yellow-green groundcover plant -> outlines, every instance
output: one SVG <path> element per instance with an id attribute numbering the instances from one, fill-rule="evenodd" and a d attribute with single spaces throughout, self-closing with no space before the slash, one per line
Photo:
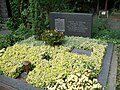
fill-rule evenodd
<path id="1" fill-rule="evenodd" d="M 28 83 L 33 85 L 37 87 L 44 88 L 48 90 L 92 90 L 97 89 L 99 90 L 101 87 L 97 80 L 97 77 L 100 72 L 101 68 L 102 60 L 104 56 L 106 45 L 100 44 L 99 44 L 96 42 L 85 41 L 84 43 L 80 44 L 81 49 L 87 49 L 92 50 L 92 52 L 90 56 L 75 54 L 77 53 L 71 53 L 71 48 L 70 48 L 63 46 L 51 46 L 47 45 L 35 46 L 23 44 L 16 44 L 13 46 L 6 48 L 6 50 L 4 49 L 0 50 L 0 70 L 3 71 L 4 75 L 14 78 L 17 78 L 20 74 L 22 70 L 22 62 L 25 61 L 30 61 L 32 65 L 34 65 L 35 66 L 33 70 L 29 72 L 27 79 L 26 79 Z M 49 56 L 49 59 L 45 58 L 45 56 Z"/>

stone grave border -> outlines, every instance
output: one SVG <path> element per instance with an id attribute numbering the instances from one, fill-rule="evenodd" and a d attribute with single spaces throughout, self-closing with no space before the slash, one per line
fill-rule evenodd
<path id="1" fill-rule="evenodd" d="M 106 90 L 106 85 L 107 87 L 109 73 L 110 67 L 111 62 L 112 58 L 114 45 L 112 43 L 108 43 L 108 46 L 107 46 L 105 55 L 103 61 L 102 65 L 102 69 L 99 75 L 98 76 L 98 80 L 99 82 L 102 86 L 102 90 Z M 0 82 L 4 84 L 9 86 L 18 90 L 43 90 L 43 89 L 35 87 L 26 83 L 19 80 L 18 80 L 11 78 L 8 77 L 3 75 L 0 75 Z"/>
<path id="2" fill-rule="evenodd" d="M 102 86 L 102 90 L 106 90 L 107 88 L 108 79 L 109 75 L 110 67 L 112 59 L 113 54 L 114 46 L 112 43 L 108 43 L 108 45 L 106 49 L 106 52 L 103 59 L 102 68 L 100 74 L 98 76 L 98 80 L 99 82 Z"/>

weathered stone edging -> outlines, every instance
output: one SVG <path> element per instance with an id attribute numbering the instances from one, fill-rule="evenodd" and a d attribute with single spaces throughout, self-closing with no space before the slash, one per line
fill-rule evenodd
<path id="1" fill-rule="evenodd" d="M 110 67 L 111 62 L 112 58 L 114 45 L 112 43 L 108 43 L 108 46 L 106 50 L 106 53 L 103 60 L 102 67 L 101 71 L 98 77 L 98 80 L 99 82 L 102 86 L 102 90 L 106 90 L 108 79 Z"/>
<path id="2" fill-rule="evenodd" d="M 117 60 L 118 60 L 116 49 L 116 45 L 114 48 L 113 55 L 111 63 L 109 75 L 108 82 L 108 90 L 116 90 L 116 84 L 117 70 L 117 62 L 118 64 Z"/>
<path id="3" fill-rule="evenodd" d="M 15 88 L 15 90 L 17 89 L 18 90 L 41 90 L 43 89 L 37 88 L 24 82 L 14 79 L 8 77 L 3 75 L 0 75 L 0 82 L 5 84 L 11 87 Z"/>

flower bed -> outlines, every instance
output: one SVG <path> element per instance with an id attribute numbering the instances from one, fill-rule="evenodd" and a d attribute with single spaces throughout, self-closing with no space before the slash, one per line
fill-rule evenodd
<path id="1" fill-rule="evenodd" d="M 23 68 L 22 62 L 28 60 L 26 61 L 30 61 L 33 66 L 34 64 L 34 69 L 29 73 L 27 79 L 26 79 L 28 83 L 41 88 L 46 88 L 49 90 L 55 90 L 55 88 L 62 90 L 62 89 L 67 90 L 74 89 L 72 90 L 82 89 L 80 90 L 90 89 L 101 88 L 101 85 L 98 83 L 97 78 L 99 73 L 100 73 L 102 61 L 104 54 L 106 46 L 106 44 L 100 43 L 101 42 L 97 40 L 87 39 L 79 37 L 66 37 L 66 43 L 62 46 L 54 46 L 44 45 L 36 46 L 29 44 L 16 44 L 13 46 L 9 47 L 5 50 L 6 49 L 2 49 L 0 55 L 1 55 L 0 60 L 0 70 L 6 75 L 13 78 L 17 78 L 20 74 L 22 72 Z M 81 55 L 79 55 L 75 53 L 71 53 L 71 51 L 73 48 L 73 47 L 77 48 L 82 49 L 92 50 L 91 56 Z M 69 40 L 72 40 L 70 41 L 74 44 L 71 44 Z M 76 41 L 76 42 L 73 41 L 77 40 Z M 80 43 L 77 42 L 79 41 Z"/>

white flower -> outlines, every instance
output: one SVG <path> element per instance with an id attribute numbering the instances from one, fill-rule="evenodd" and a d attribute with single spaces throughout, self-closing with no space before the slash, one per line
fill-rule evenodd
<path id="1" fill-rule="evenodd" d="M 52 32 L 51 34 L 50 32 L 50 36 L 53 36 Z"/>
<path id="2" fill-rule="evenodd" d="M 65 81 L 61 79 L 57 79 L 59 80 L 56 80 L 57 84 L 63 84 L 64 82 Z"/>

